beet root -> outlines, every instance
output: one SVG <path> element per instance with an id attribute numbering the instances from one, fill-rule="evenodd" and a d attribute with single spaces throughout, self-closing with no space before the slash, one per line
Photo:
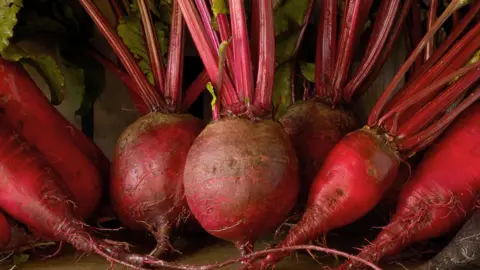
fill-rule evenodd
<path id="1" fill-rule="evenodd" d="M 156 112 L 152 112 L 140 118 L 127 128 L 119 138 L 112 164 L 112 177 L 110 185 L 110 194 L 115 211 L 122 223 L 132 230 L 146 229 L 151 232 L 156 239 L 158 244 L 152 255 L 157 256 L 169 248 L 169 238 L 171 229 L 186 220 L 189 215 L 188 207 L 184 196 L 183 179 L 183 172 L 188 151 L 195 138 L 200 132 L 204 125 L 202 121 L 190 115 L 182 114 L 167 114 Z"/>
<path id="2" fill-rule="evenodd" d="M 317 99 L 309 99 L 311 100 L 297 102 L 290 107 L 280 121 L 285 131 L 290 137 L 297 154 L 299 163 L 300 177 L 302 182 L 301 191 L 299 198 L 299 204 L 302 205 L 307 201 L 308 195 L 311 185 L 329 152 L 347 133 L 357 128 L 358 124 L 353 114 L 346 110 L 340 107 L 333 108 L 325 103 Z"/>
<path id="3" fill-rule="evenodd" d="M 286 217 L 295 204 L 299 191 L 298 162 L 293 148 L 287 134 L 283 131 L 281 125 L 270 120 L 255 122 L 239 118 L 225 118 L 209 124 L 197 138 L 191 148 L 186 161 L 184 178 L 186 198 L 191 211 L 206 231 L 215 236 L 235 243 L 238 248 L 246 252 L 258 237 L 279 225 Z"/>
<path id="4" fill-rule="evenodd" d="M 480 190 L 480 156 L 479 152 L 480 146 L 480 129 L 478 123 L 480 123 L 480 104 L 476 104 L 467 110 L 452 124 L 441 138 L 425 153 L 424 157 L 411 178 L 404 187 L 400 195 L 396 213 L 393 216 L 391 221 L 379 234 L 376 239 L 362 249 L 358 257 L 368 260 L 375 263 L 379 261 L 386 256 L 396 254 L 405 247 L 411 244 L 440 236 L 458 227 L 465 221 L 475 208 Z M 362 267 L 354 262 L 347 262 L 339 269 L 355 269 Z"/>
<path id="5" fill-rule="evenodd" d="M 351 223 L 362 217 L 369 211 L 373 209 L 396 178 L 400 164 L 400 159 L 397 153 L 386 143 L 386 139 L 368 129 L 368 127 L 348 134 L 330 152 L 312 185 L 305 212 L 300 220 L 290 231 L 279 247 L 286 247 L 306 243 L 333 229 L 341 227 Z M 260 264 L 261 268 L 272 266 L 289 254 L 287 253 L 274 253 L 267 256 Z"/>

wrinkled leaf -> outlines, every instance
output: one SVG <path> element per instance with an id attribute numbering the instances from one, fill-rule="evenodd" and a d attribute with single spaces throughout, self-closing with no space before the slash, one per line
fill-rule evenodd
<path id="1" fill-rule="evenodd" d="M 302 73 L 303 76 L 308 80 L 313 83 L 315 83 L 315 63 L 303 62 L 301 62 L 300 65 L 300 69 Z"/>
<path id="2" fill-rule="evenodd" d="M 65 79 L 59 61 L 58 50 L 58 45 L 56 40 L 47 38 L 42 38 L 41 40 L 37 37 L 33 37 L 32 39 L 24 40 L 18 42 L 7 47 L 1 54 L 4 59 L 17 62 L 22 60 L 27 61 L 35 67 L 46 81 L 49 87 L 51 94 L 51 103 L 54 105 L 60 105 L 64 99 L 65 93 Z"/>
<path id="3" fill-rule="evenodd" d="M 293 66 L 291 62 L 294 56 L 295 50 L 307 12 L 311 0 L 286 0 L 274 2 L 274 22 L 276 39 L 275 50 L 275 65 L 276 69 L 275 74 L 273 100 L 273 104 L 275 108 L 275 118 L 277 119 L 284 115 L 287 109 L 292 103 L 292 91 L 291 87 L 292 75 L 292 70 Z"/>
<path id="4" fill-rule="evenodd" d="M 9 41 L 13 36 L 14 28 L 18 21 L 17 17 L 17 13 L 21 10 L 22 6 L 22 0 L 0 0 L 0 53 L 9 45 Z"/>
<path id="5" fill-rule="evenodd" d="M 147 48 L 137 2 L 135 0 L 131 6 L 131 15 L 127 16 L 120 20 L 120 22 L 117 28 L 118 33 L 127 47 L 136 59 L 140 67 L 150 83 L 154 84 L 154 80 Z M 170 14 L 165 14 L 161 21 L 154 22 L 154 25 L 159 43 L 161 53 L 164 57 L 164 63 L 166 61 L 168 46 L 168 26 L 165 22 L 170 16 Z M 169 9 L 165 6 L 161 11 L 165 12 Z M 169 2 L 162 1 L 165 5 Z"/>
<path id="6" fill-rule="evenodd" d="M 292 104 L 291 95 L 292 66 L 291 63 L 285 63 L 276 69 L 274 83 L 273 104 L 275 108 L 275 116 L 274 114 L 275 119 L 281 118 Z"/>
<path id="7" fill-rule="evenodd" d="M 227 14 L 229 13 L 229 9 L 228 5 L 225 0 L 213 0 L 212 3 L 212 9 L 215 19 L 218 15 L 219 14 Z"/>

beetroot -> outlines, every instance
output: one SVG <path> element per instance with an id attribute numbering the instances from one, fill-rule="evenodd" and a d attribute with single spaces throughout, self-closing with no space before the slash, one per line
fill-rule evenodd
<path id="1" fill-rule="evenodd" d="M 172 2 L 171 10 L 170 41 L 167 67 L 165 71 L 159 51 L 159 46 L 151 13 L 145 0 L 139 0 L 138 5 L 155 84 L 150 84 L 126 46 L 91 1 L 83 0 L 81 2 L 126 68 L 129 75 L 122 75 L 121 79 L 126 83 L 136 101 L 137 108 L 146 114 L 129 126 L 123 133 L 117 143 L 111 169 L 110 195 L 114 210 L 124 225 L 133 230 L 149 230 L 157 240 L 157 246 L 150 255 L 159 256 L 170 248 L 169 239 L 172 229 L 185 222 L 190 213 L 186 204 L 183 187 L 183 172 L 188 150 L 204 125 L 202 121 L 190 115 L 176 113 L 185 109 L 182 105 L 182 82 L 184 30 L 184 22 L 176 0 Z M 200 76 L 200 81 L 205 76 Z"/>
<path id="2" fill-rule="evenodd" d="M 214 236 L 234 242 L 240 248 L 247 243 L 251 245 L 256 238 L 273 229 L 282 222 L 296 198 L 298 189 L 297 174 L 298 169 L 294 151 L 281 127 L 278 123 L 267 120 L 255 122 L 239 118 L 225 118 L 209 124 L 196 140 L 189 152 L 186 164 L 185 177 L 185 192 L 188 203 L 195 216 L 206 230 Z"/>
<path id="3" fill-rule="evenodd" d="M 208 20 L 200 20 L 211 16 L 203 1 L 197 1 L 196 5 L 189 1 L 178 1 L 193 39 L 215 89 L 215 96 L 219 93 L 220 101 L 213 103 L 213 120 L 196 139 L 189 152 L 184 170 L 185 192 L 188 204 L 192 212 L 204 229 L 216 236 L 233 242 L 243 255 L 251 251 L 254 241 L 262 234 L 271 230 L 285 219 L 294 204 L 299 191 L 298 172 L 298 162 L 292 145 L 280 124 L 268 119 L 272 117 L 271 109 L 274 69 L 275 43 L 273 24 L 273 8 L 271 0 L 260 1 L 252 9 L 252 18 L 258 22 L 258 26 L 249 35 L 259 43 L 252 46 L 258 53 L 257 79 L 255 84 L 253 79 L 252 60 L 246 24 L 246 17 L 243 2 L 231 0 L 229 5 L 232 28 L 232 54 L 219 50 L 218 43 L 214 40 L 219 38 Z M 228 26 L 230 22 L 225 12 L 215 15 L 219 25 Z M 222 44 L 230 37 L 222 37 Z"/>

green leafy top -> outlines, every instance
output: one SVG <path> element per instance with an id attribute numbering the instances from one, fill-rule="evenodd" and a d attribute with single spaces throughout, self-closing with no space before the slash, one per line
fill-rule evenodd
<path id="1" fill-rule="evenodd" d="M 22 0 L 0 0 L 0 52 L 4 50 L 9 44 L 9 40 L 13 35 L 13 29 L 17 22 L 17 14 L 22 7 Z"/>
<path id="2" fill-rule="evenodd" d="M 224 1 L 226 0 L 213 0 L 212 3 L 212 9 L 214 16 L 214 18 L 217 18 L 218 14 L 228 14 L 229 12 L 228 4 Z"/>
<path id="3" fill-rule="evenodd" d="M 310 4 L 310 0 L 285 0 L 276 2 L 274 8 L 274 23 L 276 40 L 275 49 L 275 64 L 276 68 L 274 84 L 273 101 L 276 113 L 275 118 L 280 118 L 286 111 L 288 107 L 292 104 L 291 94 L 292 69 L 295 66 L 290 63 L 294 55 L 296 46 L 303 26 L 305 22 L 305 18 Z"/>
<path id="4" fill-rule="evenodd" d="M 73 103 L 76 113 L 81 115 L 88 110 L 99 95 L 103 85 L 97 82 L 103 82 L 103 71 L 96 62 L 88 60 L 84 53 L 84 47 L 92 32 L 92 25 L 83 10 L 75 2 L 59 0 L 31 0 L 23 2 L 19 0 L 0 0 L 0 54 L 2 58 L 36 68 L 35 69 L 41 78 L 34 77 L 35 80 L 42 79 L 47 83 L 51 94 L 51 103 L 58 106 L 66 99 Z M 87 82 L 87 78 L 97 81 L 96 83 Z M 86 88 L 86 83 L 92 87 Z M 93 70 L 96 74 L 90 74 Z"/>
<path id="5" fill-rule="evenodd" d="M 127 9 L 130 13 L 120 20 L 117 29 L 118 34 L 138 62 L 139 65 L 143 72 L 147 77 L 150 83 L 154 83 L 153 75 L 149 58 L 147 46 L 145 42 L 143 29 L 141 19 L 140 12 L 138 8 L 138 2 L 134 0 Z M 166 61 L 168 48 L 169 26 L 171 19 L 171 0 L 163 0 L 161 1 L 150 1 L 149 4 L 150 9 L 154 15 L 154 25 L 160 48 L 165 63 Z"/>

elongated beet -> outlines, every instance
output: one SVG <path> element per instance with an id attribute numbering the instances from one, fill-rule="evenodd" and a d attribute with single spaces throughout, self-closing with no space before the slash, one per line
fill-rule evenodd
<path id="1" fill-rule="evenodd" d="M 439 269 L 446 270 L 472 270 L 480 268 L 480 256 L 479 252 L 480 248 L 480 211 L 476 210 L 472 216 L 462 227 L 451 242 L 437 255 L 419 268 L 421 270 L 435 270 Z"/>
<path id="2" fill-rule="evenodd" d="M 50 104 L 45 96 L 26 72 L 19 64 L 11 63 L 0 58 L 0 74 L 3 78 L 0 83 L 0 93 L 3 102 L 2 109 L 5 117 L 14 127 L 20 133 L 38 148 L 53 167 L 58 171 L 69 190 L 73 193 L 76 210 L 83 218 L 89 218 L 98 207 L 102 192 L 102 185 L 99 170 L 104 170 L 103 166 L 108 166 L 108 160 L 104 161 L 105 157 L 85 135 L 70 123 Z M 100 163 L 104 164 L 96 167 Z"/>
<path id="3" fill-rule="evenodd" d="M 226 118 L 209 124 L 196 140 L 188 154 L 185 171 L 185 193 L 190 207 L 195 216 L 209 233 L 220 238 L 234 242 L 239 248 L 246 244 L 252 244 L 261 235 L 273 229 L 284 220 L 295 202 L 298 192 L 298 165 L 294 151 L 286 135 L 279 124 L 271 121 L 252 122 L 248 120 L 239 118 Z"/>
<path id="4" fill-rule="evenodd" d="M 183 172 L 188 151 L 195 138 L 204 126 L 200 120 L 190 115 L 174 114 L 166 114 L 158 112 L 153 112 L 142 117 L 136 121 L 125 130 L 118 140 L 112 165 L 112 177 L 110 191 L 113 205 L 122 223 L 132 229 L 147 229 L 154 235 L 158 243 L 155 253 L 159 253 L 169 248 L 169 238 L 171 229 L 184 222 L 190 214 L 185 198 L 183 187 Z"/>
<path id="5" fill-rule="evenodd" d="M 370 244 L 364 247 L 358 256 L 375 263 L 387 255 L 395 254 L 405 247 L 413 243 L 437 237 L 454 229 L 467 219 L 474 210 L 480 193 L 480 156 L 478 152 L 480 145 L 480 104 L 477 103 L 460 115 L 458 119 L 438 141 L 428 150 L 418 168 L 402 190 L 396 212 L 390 222 Z M 339 269 L 356 269 L 361 267 L 358 263 L 347 262 Z"/>

